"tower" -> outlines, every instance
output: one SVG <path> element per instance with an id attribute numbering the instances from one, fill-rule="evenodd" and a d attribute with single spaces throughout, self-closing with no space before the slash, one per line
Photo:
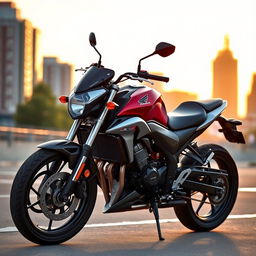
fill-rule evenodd
<path id="1" fill-rule="evenodd" d="M 254 73 L 252 79 L 251 91 L 249 95 L 248 94 L 247 103 L 247 117 L 256 119 L 256 73 Z"/>
<path id="2" fill-rule="evenodd" d="M 63 63 L 56 57 L 44 57 L 43 62 L 43 79 L 45 83 L 49 84 L 51 88 L 53 93 L 57 98 L 62 95 L 69 95 L 70 92 L 73 86 L 72 73 L 72 65 L 67 63 Z"/>
<path id="3" fill-rule="evenodd" d="M 225 116 L 229 118 L 233 118 L 237 117 L 238 95 L 237 90 L 238 92 L 237 73 L 237 59 L 234 58 L 232 52 L 229 47 L 229 37 L 225 35 L 224 44 L 224 48 L 218 52 L 217 56 L 213 62 L 213 89 L 212 94 L 214 98 L 221 98 L 228 101 L 228 106 L 224 113 Z"/>
<path id="4" fill-rule="evenodd" d="M 27 20 L 21 19 L 19 10 L 15 8 L 15 4 L 11 2 L 0 2 L 0 111 L 1 119 L 5 118 L 9 120 L 16 110 L 17 105 L 31 98 L 33 90 L 33 82 L 37 82 L 33 75 L 37 72 L 37 77 L 41 76 L 37 70 L 35 63 L 38 63 L 37 46 L 36 40 L 37 42 L 36 32 L 31 23 Z"/>

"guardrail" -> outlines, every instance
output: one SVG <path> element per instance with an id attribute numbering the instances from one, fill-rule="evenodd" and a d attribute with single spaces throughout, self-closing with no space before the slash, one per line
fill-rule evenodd
<path id="1" fill-rule="evenodd" d="M 28 141 L 43 141 L 53 139 L 61 138 L 65 138 L 68 132 L 66 131 L 60 131 L 43 129 L 23 128 L 16 127 L 0 126 L 0 140 L 2 140 L 7 141 L 9 145 L 10 144 L 15 140 Z"/>

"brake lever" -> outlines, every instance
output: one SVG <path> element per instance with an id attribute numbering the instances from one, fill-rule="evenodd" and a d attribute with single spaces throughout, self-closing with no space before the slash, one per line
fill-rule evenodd
<path id="1" fill-rule="evenodd" d="M 154 85 L 154 82 L 150 81 L 150 80 L 142 78 L 143 79 L 138 81 L 142 82 L 144 81 L 145 82 L 151 83 L 149 84 Z"/>
<path id="2" fill-rule="evenodd" d="M 140 82 L 144 82 L 142 81 L 150 83 L 151 85 L 155 85 L 154 84 L 153 82 L 149 80 L 138 76 L 136 77 L 131 75 L 127 75 L 128 78 L 132 80 L 136 80 Z"/>

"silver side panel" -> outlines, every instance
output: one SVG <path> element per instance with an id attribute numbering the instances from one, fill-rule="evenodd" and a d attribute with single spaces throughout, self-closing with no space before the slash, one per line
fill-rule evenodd
<path id="1" fill-rule="evenodd" d="M 112 127 L 106 131 L 106 133 L 119 134 L 121 133 L 119 132 L 132 131 L 133 131 L 136 126 L 138 129 L 138 139 L 142 137 L 151 132 L 151 131 L 147 123 L 142 119 L 138 117 L 132 117 L 128 119 L 127 119 L 124 121 L 113 127 Z"/>
<path id="2" fill-rule="evenodd" d="M 137 139 L 141 138 L 147 134 L 151 133 L 151 130 L 147 123 L 142 119 L 138 117 L 132 117 L 112 127 L 106 131 L 106 133 L 119 135 L 124 139 L 126 146 L 130 163 L 133 162 L 133 154 L 134 156 L 133 147 L 134 136 L 135 128 L 138 132 Z"/>
<path id="3" fill-rule="evenodd" d="M 227 106 L 227 101 L 223 101 L 223 104 L 219 107 L 215 109 L 207 114 L 207 119 L 198 127 L 196 131 L 201 130 L 199 129 L 203 129 L 209 126 L 220 114 L 224 111 Z"/>

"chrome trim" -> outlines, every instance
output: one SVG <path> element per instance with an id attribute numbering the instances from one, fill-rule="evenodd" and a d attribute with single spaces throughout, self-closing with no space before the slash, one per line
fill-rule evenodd
<path id="1" fill-rule="evenodd" d="M 207 165 L 212 159 L 215 154 L 214 152 L 211 152 L 203 164 L 203 165 Z"/>
<path id="2" fill-rule="evenodd" d="M 140 205 L 132 205 L 131 208 L 134 209 L 147 208 L 150 206 L 146 204 L 142 204 Z"/>
<path id="3" fill-rule="evenodd" d="M 82 121 L 81 119 L 78 119 L 74 120 L 74 121 L 71 127 L 67 136 L 66 135 L 66 140 L 73 141 L 76 135 L 76 133 Z"/>
<path id="4" fill-rule="evenodd" d="M 96 137 L 103 122 L 107 114 L 108 110 L 107 106 L 105 106 L 105 107 L 99 118 L 96 123 L 93 127 L 87 139 L 85 144 L 91 146 L 92 146 L 93 143 Z M 114 98 L 117 92 L 116 90 L 112 90 L 109 97 L 108 102 L 112 101 Z"/>
<path id="5" fill-rule="evenodd" d="M 108 188 L 110 192 L 112 191 L 113 183 L 113 174 L 112 170 L 113 172 L 114 163 L 109 163 L 107 166 L 106 164 L 105 171 L 108 182 Z"/>
<path id="6" fill-rule="evenodd" d="M 111 207 L 114 203 L 116 203 L 120 196 L 122 192 L 124 187 L 125 169 L 125 165 L 123 165 L 120 167 L 119 180 L 120 181 L 115 181 L 117 180 L 113 179 L 113 183 L 112 188 L 110 201 L 107 206 L 107 207 Z"/>
<path id="7" fill-rule="evenodd" d="M 179 189 L 180 185 L 182 185 L 184 182 L 188 177 L 192 171 L 189 167 L 188 169 L 186 169 L 181 172 L 176 180 L 175 179 L 172 186 L 172 190 L 174 191 Z"/>
<path id="8" fill-rule="evenodd" d="M 153 82 L 148 79 L 137 76 L 136 77 L 131 75 L 127 75 L 128 78 L 132 80 L 136 80 L 142 82 L 142 81 L 150 83 L 152 85 L 154 85 L 154 82 Z"/>
<path id="9" fill-rule="evenodd" d="M 203 129 L 210 125 L 224 110 L 227 106 L 227 101 L 224 100 L 222 105 L 219 107 L 215 109 L 207 114 L 207 119 L 198 127 L 196 131 L 201 130 L 199 129 Z"/>
<path id="10" fill-rule="evenodd" d="M 85 143 L 85 145 L 89 146 L 91 147 L 100 129 L 105 118 L 107 114 L 108 110 L 107 106 L 105 106 L 105 107 L 99 118 L 93 127 Z M 73 175 L 72 180 L 73 181 L 75 182 L 76 181 L 76 177 L 80 168 L 81 168 L 82 164 L 86 162 L 87 158 L 87 156 L 83 156 L 78 165 Z M 117 90 L 113 89 L 112 89 L 107 102 L 108 102 L 112 101 L 117 93 Z"/>
<path id="11" fill-rule="evenodd" d="M 109 195 L 109 191 L 107 185 L 105 175 L 103 169 L 103 168 L 105 164 L 105 162 L 103 161 L 99 161 L 97 165 L 99 172 L 99 181 L 101 186 L 101 190 L 102 189 L 106 204 L 107 203 L 108 203 L 110 199 Z"/>

